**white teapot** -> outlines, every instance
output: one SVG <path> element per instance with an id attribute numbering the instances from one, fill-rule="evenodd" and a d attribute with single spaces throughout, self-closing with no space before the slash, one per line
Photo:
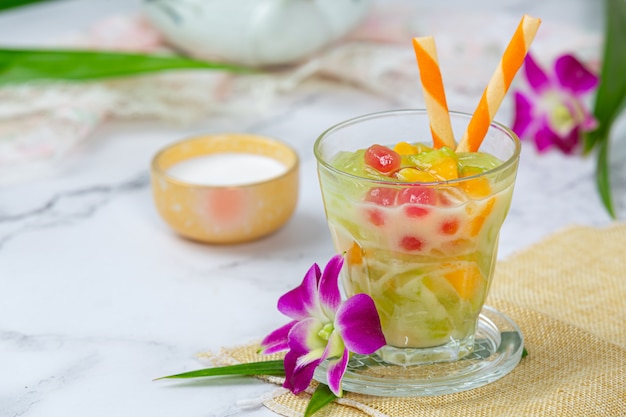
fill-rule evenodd
<path id="1" fill-rule="evenodd" d="M 206 59 L 214 59 L 253 66 L 267 66 L 289 64 L 304 58 L 343 36 L 356 25 L 367 13 L 371 0 L 144 0 L 144 9 L 149 20 L 172 45 L 193 56 Z"/>

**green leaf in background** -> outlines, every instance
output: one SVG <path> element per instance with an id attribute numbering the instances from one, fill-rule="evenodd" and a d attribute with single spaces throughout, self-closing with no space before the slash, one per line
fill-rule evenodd
<path id="1" fill-rule="evenodd" d="M 17 7 L 24 6 L 29 4 L 41 2 L 42 2 L 47 0 L 0 0 L 0 11 Z"/>
<path id="2" fill-rule="evenodd" d="M 182 379 L 217 376 L 238 375 L 246 375 L 250 376 L 257 375 L 284 376 L 285 374 L 283 360 L 274 360 L 272 361 L 265 361 L 218 367 L 209 368 L 183 373 L 158 378 L 155 380 L 170 379 Z"/>
<path id="3" fill-rule="evenodd" d="M 587 135 L 585 142 L 585 152 L 590 151 L 598 141 L 605 140 L 610 132 L 611 125 L 626 105 L 626 49 L 626 2 L 622 0 L 605 0 L 605 41 L 603 59 L 600 77 L 600 83 L 595 100 L 594 115 L 599 123 L 598 129 Z"/>
<path id="4" fill-rule="evenodd" d="M 605 0 L 605 42 L 603 59 L 600 77 L 600 83 L 595 99 L 594 114 L 599 124 L 598 129 L 585 135 L 584 148 L 586 154 L 596 147 L 600 147 L 597 157 L 596 183 L 602 201 L 610 216 L 615 218 L 615 214 L 611 194 L 609 158 L 609 138 L 612 126 L 615 120 L 626 107 L 626 37 L 626 0 Z"/>
<path id="5" fill-rule="evenodd" d="M 608 159 L 608 154 L 609 140 L 604 140 L 599 143 L 599 150 L 597 155 L 596 182 L 599 193 L 602 201 L 609 214 L 612 218 L 616 218 L 615 214 L 611 192 L 610 183 L 610 165 Z"/>
<path id="6" fill-rule="evenodd" d="M 309 417 L 324 407 L 332 402 L 337 398 L 327 385 L 320 383 L 313 394 L 307 407 L 304 414 L 304 417 Z"/>
<path id="7" fill-rule="evenodd" d="M 209 62 L 176 56 L 138 54 L 111 52 L 72 50 L 20 49 L 0 49 L 0 85 L 45 80 L 81 81 L 140 74 L 159 71 L 189 69 L 220 70 L 235 72 L 252 72 L 248 68 L 228 64 Z"/>

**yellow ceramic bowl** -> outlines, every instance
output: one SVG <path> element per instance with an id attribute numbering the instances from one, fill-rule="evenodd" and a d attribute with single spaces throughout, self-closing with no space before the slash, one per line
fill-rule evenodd
<path id="1" fill-rule="evenodd" d="M 277 140 L 252 134 L 236 133 L 225 133 L 199 136 L 190 138 L 166 147 L 156 154 L 152 161 L 151 172 L 153 195 L 156 207 L 161 216 L 178 234 L 193 240 L 212 243 L 235 243 L 253 240 L 271 233 L 284 225 L 294 212 L 298 197 L 299 171 L 299 158 L 292 148 Z M 237 153 L 261 155 L 275 159 L 287 167 L 285 172 L 267 180 L 247 184 L 230 186 L 220 185 L 200 185 L 188 183 L 168 175 L 168 169 L 180 162 L 193 158 L 217 153 Z"/>

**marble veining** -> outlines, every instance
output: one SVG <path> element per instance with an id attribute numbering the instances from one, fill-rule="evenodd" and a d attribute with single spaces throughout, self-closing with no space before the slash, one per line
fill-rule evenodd
<path id="1" fill-rule="evenodd" d="M 0 251 L 6 243 L 24 233 L 30 233 L 44 229 L 58 227 L 72 223 L 76 221 L 88 219 L 117 195 L 128 193 L 147 188 L 149 184 L 149 177 L 145 172 L 119 184 L 107 185 L 95 185 L 79 189 L 58 192 L 38 207 L 22 212 L 0 215 Z"/>

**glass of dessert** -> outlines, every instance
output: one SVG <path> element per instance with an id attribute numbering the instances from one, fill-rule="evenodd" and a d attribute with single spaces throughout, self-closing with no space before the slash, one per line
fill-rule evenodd
<path id="1" fill-rule="evenodd" d="M 387 345 L 377 353 L 384 362 L 399 365 L 410 365 L 458 360 L 474 350 L 476 327 L 494 274 L 499 232 L 510 206 L 520 154 L 520 141 L 508 127 L 491 122 L 477 151 L 460 151 L 433 143 L 428 113 L 424 110 L 396 110 L 362 116 L 338 124 L 325 131 L 317 140 L 314 147 L 326 216 L 335 248 L 347 257 L 342 273 L 342 283 L 347 296 L 359 293 L 368 293 L 376 303 Z M 460 137 L 472 117 L 468 114 L 450 112 L 451 129 Z"/>
<path id="2" fill-rule="evenodd" d="M 426 110 L 397 110 L 375 113 L 344 121 L 324 131 L 313 145 L 326 216 L 336 250 L 345 254 L 346 261 L 342 270 L 342 284 L 347 297 L 362 292 L 371 295 L 379 314 L 386 343 L 375 355 L 351 357 L 342 381 L 343 389 L 366 394 L 394 396 L 428 396 L 463 391 L 487 384 L 500 378 L 515 368 L 523 353 L 523 336 L 515 322 L 484 303 L 494 276 L 500 230 L 509 210 L 516 177 L 521 147 L 519 139 L 511 129 L 494 121 L 494 117 L 527 53 L 541 20 L 524 14 L 473 114 L 449 112 L 433 36 L 414 38 L 413 42 L 424 96 Z M 315 377 L 324 384 L 324 375 L 316 370 Z"/>

